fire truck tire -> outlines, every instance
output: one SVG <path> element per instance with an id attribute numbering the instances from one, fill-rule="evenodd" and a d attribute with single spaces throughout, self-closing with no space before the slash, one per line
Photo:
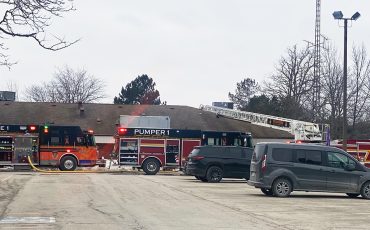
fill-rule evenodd
<path id="1" fill-rule="evenodd" d="M 151 158 L 149 158 L 143 162 L 142 168 L 144 172 L 148 175 L 153 175 L 157 174 L 160 169 L 160 163 L 157 159 Z"/>
<path id="2" fill-rule="evenodd" d="M 74 171 L 77 167 L 77 161 L 74 157 L 70 156 L 66 156 L 62 158 L 60 162 L 60 166 L 59 167 L 61 171 Z"/>
<path id="3" fill-rule="evenodd" d="M 370 199 L 370 181 L 366 181 L 368 182 L 365 182 L 361 188 L 361 196 L 366 199 Z"/>
<path id="4" fill-rule="evenodd" d="M 213 166 L 209 167 L 206 174 L 206 178 L 208 182 L 213 183 L 217 183 L 221 181 L 223 177 L 223 171 L 220 167 L 216 166 Z"/>

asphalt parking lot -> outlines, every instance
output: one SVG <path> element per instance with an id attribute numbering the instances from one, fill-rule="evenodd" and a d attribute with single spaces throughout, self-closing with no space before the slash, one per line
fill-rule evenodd
<path id="1" fill-rule="evenodd" d="M 359 198 L 352 199 L 343 194 L 293 192 L 290 198 L 277 198 L 264 196 L 259 190 L 247 185 L 245 180 L 225 180 L 217 184 L 203 183 L 192 177 L 186 176 L 156 175 L 157 176 L 131 175 L 119 173 L 111 174 L 44 174 L 29 172 L 0 172 L 0 229 L 369 229 L 370 201 Z"/>

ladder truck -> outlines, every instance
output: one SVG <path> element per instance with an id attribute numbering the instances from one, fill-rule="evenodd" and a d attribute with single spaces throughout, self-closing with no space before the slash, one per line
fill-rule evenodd
<path id="1" fill-rule="evenodd" d="M 306 142 L 315 143 L 325 142 L 330 137 L 329 132 L 329 124 L 320 124 L 309 122 L 280 117 L 262 114 L 244 111 L 242 111 L 207 105 L 200 105 L 200 109 L 206 111 L 212 112 L 218 115 L 243 121 L 249 122 L 249 123 L 261 126 L 268 127 L 288 132 L 295 136 L 295 142 L 299 143 Z"/>

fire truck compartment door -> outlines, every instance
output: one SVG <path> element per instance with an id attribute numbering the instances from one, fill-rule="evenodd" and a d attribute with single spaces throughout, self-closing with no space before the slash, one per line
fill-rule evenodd
<path id="1" fill-rule="evenodd" d="M 37 137 L 31 136 L 19 136 L 14 138 L 14 150 L 13 163 L 28 163 L 28 161 L 27 157 L 30 156 L 33 163 L 38 163 L 38 142 Z"/>

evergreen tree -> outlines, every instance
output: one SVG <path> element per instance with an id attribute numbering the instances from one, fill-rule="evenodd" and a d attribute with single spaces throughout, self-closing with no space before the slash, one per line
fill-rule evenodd
<path id="1" fill-rule="evenodd" d="M 159 91 L 155 89 L 156 84 L 153 79 L 144 74 L 144 75 L 139 76 L 135 79 L 126 85 L 126 88 L 122 87 L 121 91 L 119 94 L 119 96 L 114 98 L 114 104 L 150 104 L 157 105 L 161 104 Z"/>

